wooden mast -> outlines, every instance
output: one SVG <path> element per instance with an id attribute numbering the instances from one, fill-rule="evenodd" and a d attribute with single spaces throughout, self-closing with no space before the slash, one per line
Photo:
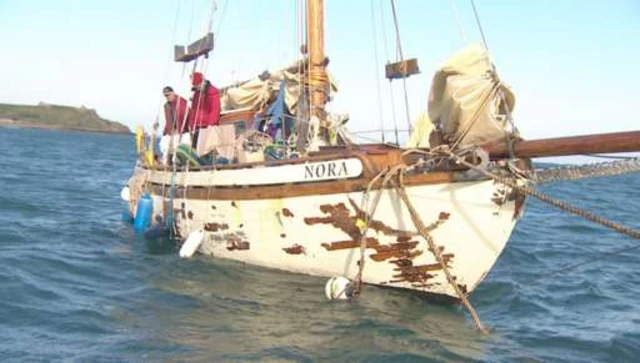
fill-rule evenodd
<path id="1" fill-rule="evenodd" d="M 307 0 L 307 39 L 309 47 L 309 81 L 310 103 L 311 108 L 310 116 L 316 116 L 320 121 L 322 135 L 326 134 L 326 116 L 324 108 L 327 101 L 326 86 L 327 80 L 325 55 L 324 50 L 324 0 Z"/>

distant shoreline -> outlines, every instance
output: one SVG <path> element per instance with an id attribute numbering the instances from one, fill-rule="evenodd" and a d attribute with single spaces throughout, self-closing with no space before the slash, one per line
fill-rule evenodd
<path id="1" fill-rule="evenodd" d="M 83 132 L 92 132 L 108 134 L 132 134 L 131 130 L 126 126 L 118 122 L 104 119 L 99 116 L 95 109 L 91 109 L 84 106 L 77 107 L 49 104 L 41 101 L 38 105 L 26 105 L 0 104 L 0 127 L 20 128 L 24 128 L 48 130 L 65 130 Z"/>
<path id="2" fill-rule="evenodd" d="M 69 126 L 53 125 L 49 125 L 39 124 L 21 120 L 13 120 L 4 118 L 0 118 L 0 128 L 32 129 L 49 130 L 71 131 L 84 132 L 107 134 L 129 135 L 134 134 L 130 131 L 125 131 L 103 130 L 88 128 Z"/>

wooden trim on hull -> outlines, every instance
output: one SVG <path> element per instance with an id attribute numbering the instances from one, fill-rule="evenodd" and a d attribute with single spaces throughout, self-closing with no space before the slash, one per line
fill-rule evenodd
<path id="1" fill-rule="evenodd" d="M 291 178 L 291 182 L 260 185 L 254 181 L 246 183 L 252 185 L 212 185 L 225 183 L 213 182 L 213 178 L 201 177 L 199 183 L 188 182 L 185 188 L 179 181 L 176 185 L 176 197 L 181 198 L 205 200 L 247 200 L 270 199 L 357 192 L 365 190 L 372 179 L 382 171 L 398 165 L 409 165 L 415 163 L 416 155 L 402 156 L 404 150 L 393 148 L 383 144 L 373 144 L 356 147 L 328 148 L 311 156 L 297 159 L 255 163 L 227 165 L 218 168 L 206 167 L 187 172 L 181 170 L 177 173 L 214 173 L 227 172 L 240 169 L 256 169 L 256 173 L 265 172 L 279 173 L 282 166 L 297 165 L 319 162 L 342 161 L 350 159 L 359 159 L 362 163 L 362 171 L 360 176 L 339 178 L 328 180 L 303 180 Z M 452 166 L 446 170 L 408 174 L 404 180 L 406 186 L 450 183 L 458 181 L 472 181 L 463 176 L 461 167 Z M 171 178 L 169 170 L 151 169 L 151 173 L 161 173 L 166 177 L 159 178 L 157 174 L 148 185 L 152 195 L 167 196 Z M 487 178 L 481 177 L 473 180 L 484 180 Z M 379 185 L 372 189 L 379 190 Z"/>
<path id="2" fill-rule="evenodd" d="M 189 171 L 231 170 L 256 168 L 303 164 L 309 162 L 329 161 L 339 159 L 354 158 L 358 158 L 363 161 L 365 168 L 365 172 L 371 173 L 368 176 L 372 177 L 383 169 L 380 168 L 391 165 L 412 164 L 417 158 L 414 156 L 401 156 L 407 150 L 397 148 L 384 144 L 368 144 L 368 145 L 325 147 L 321 147 L 320 151 L 311 153 L 307 156 L 293 159 L 289 159 L 231 164 L 227 165 L 203 166 L 195 168 L 190 168 Z M 149 168 L 145 166 L 145 170 L 151 170 L 161 172 L 171 172 L 171 168 L 159 165 Z M 183 167 L 179 167 L 177 172 L 184 172 L 187 170 Z M 465 170 L 461 166 L 450 170 Z"/>
<path id="3" fill-rule="evenodd" d="M 176 187 L 175 198 L 182 198 L 202 200 L 253 200 L 286 198 L 316 195 L 323 195 L 364 191 L 368 186 L 370 179 L 363 178 L 348 180 L 336 180 L 300 183 L 293 183 L 277 185 L 255 186 L 209 187 Z M 406 176 L 404 180 L 406 186 L 411 186 L 452 183 L 458 181 L 471 181 L 463 179 L 460 172 L 433 172 L 429 173 L 410 175 Z M 150 184 L 150 194 L 164 196 L 168 195 L 168 185 Z M 371 188 L 377 191 L 380 187 L 379 183 Z"/>

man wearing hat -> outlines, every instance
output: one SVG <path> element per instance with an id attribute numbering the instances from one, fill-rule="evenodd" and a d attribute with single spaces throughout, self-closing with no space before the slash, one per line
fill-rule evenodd
<path id="1" fill-rule="evenodd" d="M 220 119 L 220 94 L 218 89 L 205 79 L 202 73 L 198 72 L 194 72 L 191 76 L 193 95 L 191 102 L 191 107 L 189 111 L 188 120 L 189 130 L 193 136 L 192 143 L 193 148 L 197 148 L 198 138 L 200 130 L 211 126 L 215 126 L 219 125 Z"/>
<path id="2" fill-rule="evenodd" d="M 186 127 L 187 123 L 188 105 L 185 99 L 175 93 L 172 87 L 168 86 L 163 88 L 163 94 L 166 99 L 164 106 L 165 120 L 165 126 L 163 132 L 163 136 L 160 141 L 160 150 L 162 154 L 162 161 L 167 164 L 170 151 L 176 148 L 179 143 L 185 143 L 190 144 L 190 136 Z"/>

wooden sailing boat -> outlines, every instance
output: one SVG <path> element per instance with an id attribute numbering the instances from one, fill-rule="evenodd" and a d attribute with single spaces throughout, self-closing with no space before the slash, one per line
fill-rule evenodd
<path id="1" fill-rule="evenodd" d="M 364 283 L 413 290 L 454 300 L 463 299 L 483 281 L 505 247 L 524 207 L 525 195 L 518 187 L 528 185 L 529 157 L 640 150 L 640 133 L 591 136 L 587 139 L 552 140 L 531 142 L 518 139 L 514 130 L 500 129 L 501 139 L 461 142 L 468 133 L 447 142 L 433 142 L 427 147 L 402 148 L 385 144 L 355 145 L 340 137 L 325 110 L 328 88 L 323 33 L 323 0 L 307 0 L 308 58 L 280 73 L 270 76 L 273 82 L 294 82 L 299 88 L 300 105 L 308 97 L 310 108 L 299 106 L 296 115 L 303 125 L 318 123 L 319 129 L 298 126 L 297 139 L 279 160 L 252 160 L 251 155 L 262 155 L 263 151 L 242 150 L 238 163 L 226 165 L 164 167 L 141 162 L 129 183 L 131 212 L 135 216 L 140 195 L 147 191 L 153 202 L 153 225 L 169 225 L 181 242 L 198 232 L 197 247 L 200 253 L 293 272 L 321 276 L 358 276 Z M 237 132 L 253 129 L 258 107 L 238 102 L 223 113 L 220 125 L 234 125 Z M 210 34 L 186 49 L 178 48 L 177 61 L 192 61 L 212 50 L 212 38 Z M 509 102 L 497 77 L 489 75 L 488 80 L 498 113 L 504 115 Z M 387 66 L 390 77 L 408 77 L 416 67 L 410 61 Z M 251 81 L 223 88 L 223 99 L 251 87 Z M 325 141 L 328 145 L 315 149 L 305 144 L 309 132 L 309 138 Z M 300 153 L 300 158 L 286 158 L 293 149 Z M 493 175 L 511 181 L 504 184 Z M 245 140 L 256 135 L 249 130 Z M 330 141 L 337 132 L 336 142 Z"/>

